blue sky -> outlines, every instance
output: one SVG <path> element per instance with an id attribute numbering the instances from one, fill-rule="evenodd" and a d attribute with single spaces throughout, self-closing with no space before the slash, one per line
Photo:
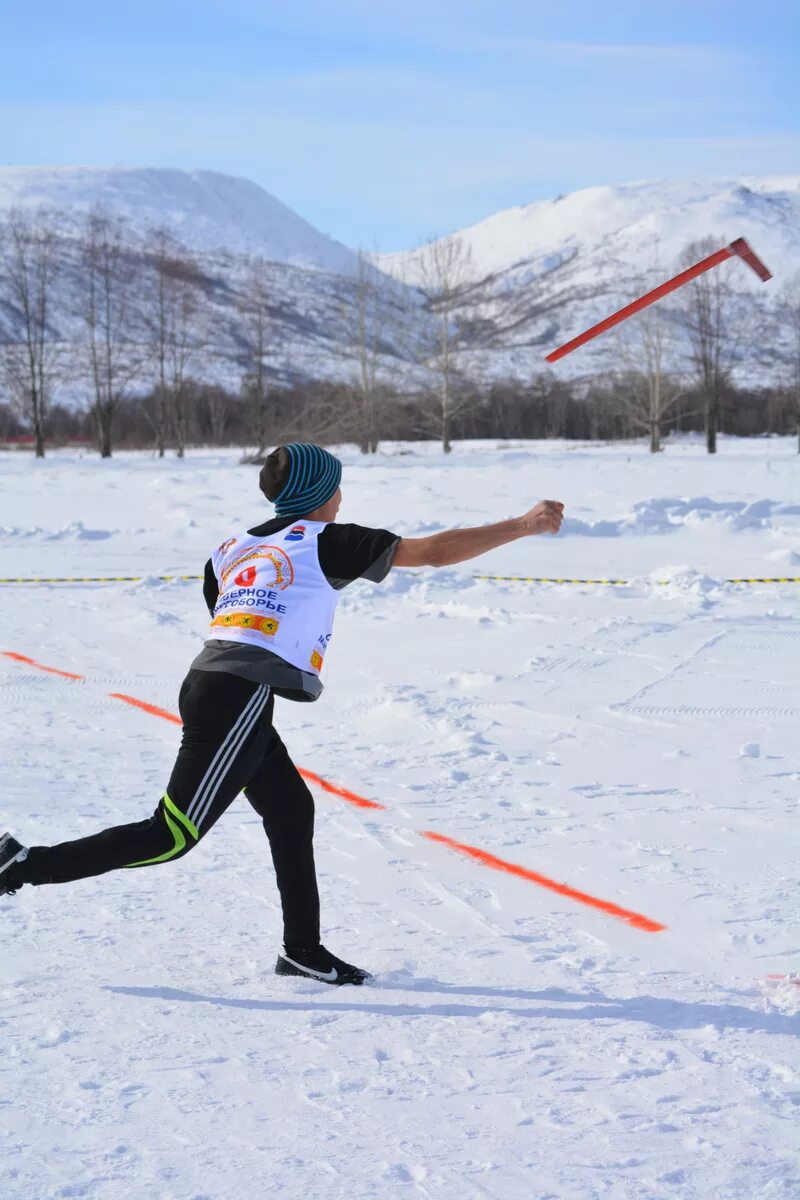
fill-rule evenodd
<path id="1" fill-rule="evenodd" d="M 324 231 L 350 244 L 391 251 L 472 223 L 498 210 L 587 186 L 644 178 L 800 172 L 800 0 L 634 2 L 503 0 L 194 0 L 140 0 L 118 12 L 94 1 L 0 0 L 0 164 L 144 165 L 209 168 L 253 179 Z"/>

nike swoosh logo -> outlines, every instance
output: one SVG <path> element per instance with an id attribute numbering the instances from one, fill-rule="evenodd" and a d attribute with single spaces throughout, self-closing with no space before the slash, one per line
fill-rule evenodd
<path id="1" fill-rule="evenodd" d="M 285 955 L 283 956 L 285 960 L 305 973 L 326 982 L 334 982 L 338 977 L 338 973 L 334 967 L 328 972 L 324 972 L 318 971 L 299 963 Z"/>

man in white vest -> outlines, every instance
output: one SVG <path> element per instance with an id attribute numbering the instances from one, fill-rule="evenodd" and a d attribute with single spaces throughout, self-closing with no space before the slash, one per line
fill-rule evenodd
<path id="1" fill-rule="evenodd" d="M 393 567 L 445 566 L 468 560 L 520 537 L 560 530 L 564 505 L 544 500 L 522 516 L 488 526 L 448 531 L 422 538 L 402 538 L 385 530 L 335 522 L 341 502 L 341 462 L 326 450 L 310 443 L 291 443 L 270 453 L 260 476 L 260 488 L 275 507 L 276 517 L 248 530 L 235 532 L 213 552 L 205 571 L 204 594 L 211 616 L 210 634 L 181 687 L 179 700 L 183 737 L 167 788 L 151 818 L 55 846 L 25 847 L 8 833 L 0 839 L 0 894 L 14 894 L 22 885 L 64 883 L 121 868 L 136 868 L 176 860 L 195 846 L 242 790 L 261 818 L 270 845 L 283 912 L 283 948 L 277 959 L 276 974 L 310 977 L 332 984 L 362 984 L 370 973 L 336 957 L 321 944 L 319 899 L 313 853 L 314 801 L 273 725 L 274 698 L 314 702 L 323 690 L 320 675 L 331 636 L 339 591 L 358 578 L 380 583 Z"/>

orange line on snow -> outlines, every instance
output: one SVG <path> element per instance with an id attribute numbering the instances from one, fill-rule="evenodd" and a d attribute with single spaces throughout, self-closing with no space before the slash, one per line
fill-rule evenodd
<path id="1" fill-rule="evenodd" d="M 649 932 L 657 932 L 665 930 L 666 926 L 640 914 L 553 880 L 529 869 L 497 857 L 478 848 L 457 841 L 445 835 L 430 831 L 419 831 L 420 836 L 445 845 L 479 861 L 485 866 L 511 874 L 537 884 L 542 887 L 623 920 L 635 928 Z"/>
<path id="2" fill-rule="evenodd" d="M 180 717 L 164 709 L 123 693 L 109 693 L 109 696 L 141 709 L 148 713 L 179 725 L 183 724 Z"/>
<path id="3" fill-rule="evenodd" d="M 633 927 L 646 932 L 657 932 L 665 930 L 666 926 L 638 913 L 556 881 L 522 866 L 507 861 L 479 848 L 471 846 L 434 831 L 418 831 L 420 836 L 462 853 L 487 867 L 508 873 L 624 921 Z M 327 792 L 361 808 L 386 811 L 386 807 L 332 783 L 308 769 L 298 768 L 300 775 Z M 123 693 L 108 693 L 113 697 L 151 714 L 176 724 L 182 724 L 180 717 L 164 709 Z M 9 658 L 67 678 L 82 679 L 86 677 L 44 665 L 24 655 L 2 650 L 2 653 Z"/>
<path id="4" fill-rule="evenodd" d="M 67 678 L 74 679 L 84 679 L 85 676 L 61 670 L 57 668 L 46 666 L 27 656 L 18 653 L 7 651 L 0 651 L 5 656 L 22 663 L 33 666 L 40 670 Z"/>
<path id="5" fill-rule="evenodd" d="M 324 790 L 341 798 L 359 807 L 386 811 L 385 805 L 372 801 L 339 786 L 331 783 L 315 773 L 305 768 L 298 768 L 300 775 Z"/>

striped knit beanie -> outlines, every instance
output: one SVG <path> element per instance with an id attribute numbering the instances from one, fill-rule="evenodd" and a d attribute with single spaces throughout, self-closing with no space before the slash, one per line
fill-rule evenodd
<path id="1" fill-rule="evenodd" d="M 326 503 L 335 493 L 340 485 L 342 465 L 339 459 L 318 445 L 309 443 L 290 443 L 285 446 L 290 458 L 290 467 L 287 482 L 274 501 L 276 516 L 283 517 L 306 515 Z"/>

